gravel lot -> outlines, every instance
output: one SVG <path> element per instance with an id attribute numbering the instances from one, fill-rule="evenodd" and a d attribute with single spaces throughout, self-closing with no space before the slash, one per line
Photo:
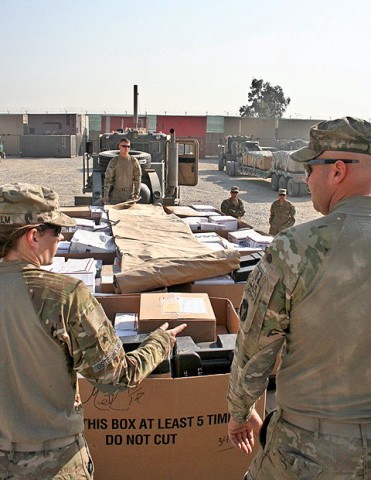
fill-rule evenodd
<path id="1" fill-rule="evenodd" d="M 268 232 L 269 226 L 268 220 L 271 203 L 277 198 L 277 192 L 273 192 L 270 187 L 270 180 L 259 179 L 250 177 L 230 177 L 224 172 L 218 171 L 218 162 L 216 158 L 199 160 L 199 181 L 197 187 L 181 187 L 181 205 L 189 205 L 194 203 L 201 204 L 207 204 L 219 208 L 222 200 L 229 197 L 230 186 L 237 185 L 240 189 L 240 198 L 245 204 L 247 212 L 243 220 L 257 229 Z M 39 183 L 55 190 L 59 193 L 61 205 L 73 205 L 75 195 L 82 195 L 83 176 L 82 171 L 82 157 L 68 158 L 21 158 L 12 157 L 1 160 L 0 168 L 0 184 L 18 181 L 32 183 Z M 310 194 L 303 197 L 296 197 L 288 199 L 295 205 L 297 213 L 296 218 L 299 224 L 319 217 L 321 215 L 313 209 Z"/>

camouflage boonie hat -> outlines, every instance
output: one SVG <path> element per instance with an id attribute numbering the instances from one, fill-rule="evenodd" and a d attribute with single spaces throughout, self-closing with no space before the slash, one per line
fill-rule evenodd
<path id="1" fill-rule="evenodd" d="M 310 138 L 309 145 L 294 152 L 290 155 L 293 160 L 297 162 L 306 162 L 317 157 L 325 151 L 337 151 L 352 152 L 371 155 L 371 123 L 364 120 L 352 117 L 342 117 L 344 118 L 321 122 L 311 127 L 310 132 Z"/>
<path id="2" fill-rule="evenodd" d="M 12 183 L 0 185 L 0 226 L 21 226 L 48 223 L 60 226 L 73 226 L 76 224 L 75 220 L 61 212 L 59 209 L 59 197 L 57 193 L 45 187 L 23 183 Z"/>

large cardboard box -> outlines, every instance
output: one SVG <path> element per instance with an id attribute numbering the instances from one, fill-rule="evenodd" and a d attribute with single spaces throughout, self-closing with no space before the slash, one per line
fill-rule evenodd
<path id="1" fill-rule="evenodd" d="M 206 280 L 200 283 L 196 282 L 192 282 L 171 287 L 170 286 L 171 291 L 187 292 L 192 293 L 205 293 L 209 295 L 209 297 L 216 297 L 228 299 L 232 304 L 235 309 L 238 309 L 241 303 L 244 290 L 246 282 L 230 283 L 208 283 L 206 278 Z"/>
<path id="2" fill-rule="evenodd" d="M 148 333 L 154 330 L 165 322 L 169 322 L 169 328 L 172 328 L 183 323 L 187 323 L 187 327 L 182 333 L 182 335 L 187 335 L 192 337 L 195 342 L 212 342 L 216 340 L 216 319 L 208 295 L 203 293 L 191 294 L 193 293 L 142 293 L 140 303 L 140 309 L 138 327 L 138 333 Z"/>
<path id="3" fill-rule="evenodd" d="M 125 478 L 132 480 L 223 480 L 241 480 L 255 454 L 246 456 L 230 444 L 227 433 L 227 425 L 229 418 L 226 400 L 226 393 L 229 374 L 199 376 L 184 378 L 147 378 L 137 387 L 126 392 L 108 395 L 98 392 L 86 379 L 79 379 L 80 391 L 84 405 L 85 433 L 95 466 L 95 480 L 121 480 Z M 139 311 L 140 295 L 115 295 L 97 297 L 110 318 L 116 311 Z M 230 329 L 230 333 L 236 333 L 238 328 L 238 316 L 228 300 L 215 298 L 210 298 L 219 326 Z M 265 397 L 258 402 L 258 412 L 264 417 Z"/>

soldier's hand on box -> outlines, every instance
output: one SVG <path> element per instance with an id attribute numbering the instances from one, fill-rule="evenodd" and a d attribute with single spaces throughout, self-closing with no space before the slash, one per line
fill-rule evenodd
<path id="1" fill-rule="evenodd" d="M 175 340 L 176 336 L 177 335 L 183 331 L 187 326 L 187 324 L 185 323 L 168 330 L 169 325 L 168 322 L 166 322 L 160 326 L 160 328 L 167 331 L 172 339 Z"/>

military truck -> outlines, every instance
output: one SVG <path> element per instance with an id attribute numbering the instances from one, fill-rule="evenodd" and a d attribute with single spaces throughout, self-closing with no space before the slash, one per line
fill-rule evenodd
<path id="1" fill-rule="evenodd" d="M 257 152 L 250 152 L 238 157 L 237 161 L 227 162 L 226 172 L 231 176 L 251 176 L 261 178 L 271 178 L 271 187 L 273 191 L 278 191 L 279 188 L 286 188 L 289 196 L 296 197 L 305 195 L 308 191 L 305 174 L 302 164 L 293 161 L 290 156 L 291 151 L 278 151 L 274 152 L 265 150 Z"/>
<path id="2" fill-rule="evenodd" d="M 170 130 L 170 135 L 129 129 L 130 130 L 101 134 L 99 144 L 99 152 L 93 152 L 93 142 L 87 142 L 86 151 L 83 157 L 83 194 L 91 193 L 91 196 L 75 197 L 75 205 L 82 204 L 102 205 L 104 178 L 106 169 L 110 160 L 119 154 L 118 145 L 121 138 L 126 137 L 131 141 L 131 147 L 130 154 L 138 159 L 142 169 L 142 181 L 140 195 L 140 203 L 146 203 L 176 205 L 180 203 L 180 186 L 195 186 L 198 182 L 198 171 L 199 145 L 197 139 L 183 138 L 176 139 L 174 130 Z"/>
<path id="3" fill-rule="evenodd" d="M 261 151 L 262 149 L 260 146 L 258 141 L 252 139 L 252 137 L 239 135 L 228 135 L 224 140 L 219 146 L 221 150 L 219 157 L 218 167 L 219 171 L 223 171 L 225 166 L 227 170 L 227 162 L 236 162 L 240 158 L 247 152 L 254 151 Z"/>

